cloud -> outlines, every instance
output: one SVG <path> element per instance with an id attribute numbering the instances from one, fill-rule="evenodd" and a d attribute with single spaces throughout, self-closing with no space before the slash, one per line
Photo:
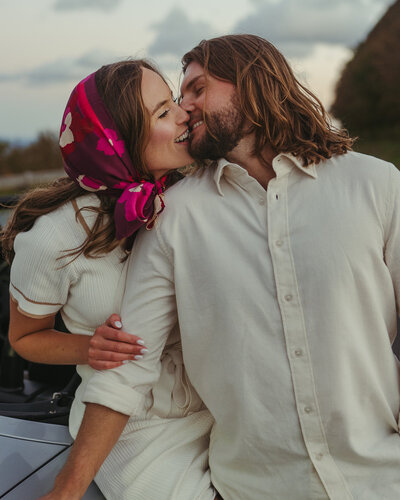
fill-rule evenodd
<path id="1" fill-rule="evenodd" d="M 120 4 L 122 0 L 56 0 L 54 4 L 54 10 L 78 10 L 89 9 L 107 11 L 113 10 L 117 8 Z"/>
<path id="2" fill-rule="evenodd" d="M 264 37 L 279 47 L 286 56 L 303 56 L 312 51 L 317 43 L 321 43 L 354 47 L 365 37 L 376 21 L 393 0 L 354 0 L 350 2 L 346 0 L 304 0 L 300 2 L 296 0 L 252 0 L 253 12 L 239 21 L 234 28 L 234 33 L 252 33 Z"/>
<path id="3" fill-rule="evenodd" d="M 172 56 L 179 59 L 183 54 L 194 46 L 203 39 L 218 35 L 210 24 L 201 21 L 193 22 L 189 19 L 184 11 L 178 8 L 174 8 L 169 12 L 164 20 L 151 26 L 158 31 L 155 39 L 148 49 L 149 56 L 157 56 L 158 60 L 162 56 L 166 58 Z"/>
<path id="4" fill-rule="evenodd" d="M 300 2 L 296 0 L 251 0 L 252 12 L 237 22 L 231 32 L 236 33 L 252 33 L 266 38 L 278 46 L 285 55 L 291 57 L 305 57 L 315 50 L 317 44 L 338 45 L 348 47 L 355 47 L 366 35 L 393 0 L 335 0 L 304 0 Z M 184 10 L 177 7 L 170 11 L 162 21 L 152 26 L 156 33 L 156 37 L 148 49 L 149 56 L 154 56 L 163 69 L 177 69 L 176 60 L 203 39 L 221 35 L 213 26 L 205 22 L 190 20 Z"/>
<path id="5" fill-rule="evenodd" d="M 62 58 L 22 72 L 9 74 L 0 74 L 0 83 L 20 83 L 27 84 L 31 86 L 39 86 L 50 85 L 69 82 L 76 82 L 83 78 L 103 65 L 119 59 L 115 54 L 102 50 L 104 51 L 94 51 L 88 52 L 75 59 Z"/>

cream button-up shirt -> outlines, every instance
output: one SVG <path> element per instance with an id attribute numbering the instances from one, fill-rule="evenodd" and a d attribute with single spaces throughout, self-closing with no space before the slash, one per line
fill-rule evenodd
<path id="1" fill-rule="evenodd" d="M 400 292 L 400 174 L 391 164 L 352 152 L 304 168 L 295 157 L 281 153 L 272 161 L 276 175 L 265 189 L 243 169 L 224 160 L 201 173 L 185 179 L 166 192 L 166 209 L 154 231 L 143 231 L 137 240 L 129 268 L 122 314 L 124 328 L 142 337 L 150 351 L 140 363 L 131 362 L 117 369 L 96 373 L 86 391 L 84 400 L 105 405 L 123 413 L 136 414 L 143 405 L 144 395 L 159 376 L 159 357 L 170 329 L 179 321 L 184 359 L 190 379 L 215 419 L 210 442 L 210 464 L 213 482 L 225 500 L 400 499 L 399 365 L 390 347 L 395 335 Z"/>

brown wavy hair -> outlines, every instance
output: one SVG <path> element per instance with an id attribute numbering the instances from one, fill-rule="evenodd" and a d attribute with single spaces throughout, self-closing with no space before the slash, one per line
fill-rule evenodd
<path id="1" fill-rule="evenodd" d="M 149 138 L 150 126 L 150 118 L 143 102 L 141 91 L 142 67 L 147 68 L 162 76 L 154 66 L 144 59 L 118 62 L 101 67 L 95 74 L 96 83 L 98 90 L 116 125 L 124 141 L 133 163 L 137 169 L 141 178 L 153 181 L 153 177 L 146 169 L 144 153 Z M 18 203 L 4 230 L 0 234 L 0 240 L 2 245 L 4 257 L 10 265 L 14 257 L 14 251 L 13 246 L 16 235 L 21 232 L 30 230 L 37 218 L 55 210 L 64 204 L 86 194 L 86 191 L 67 177 L 63 177 L 44 187 L 34 189 L 23 196 Z M 97 212 L 97 218 L 87 238 L 78 248 L 66 250 L 65 255 L 75 258 L 82 254 L 86 257 L 95 258 L 109 252 L 121 244 L 126 250 L 127 255 L 132 244 L 132 238 L 121 242 L 115 239 L 115 228 L 113 215 L 116 202 L 116 198 L 100 193 L 96 193 L 100 202 L 99 206 L 85 207 L 81 209 Z"/>
<path id="2" fill-rule="evenodd" d="M 354 141 L 345 130 L 339 130 L 333 126 L 322 104 L 315 95 L 298 81 L 283 55 L 268 41 L 255 35 L 241 34 L 239 35 L 228 35 L 202 41 L 194 48 L 183 56 L 182 61 L 184 74 L 190 62 L 197 62 L 203 67 L 206 73 L 218 79 L 228 81 L 235 85 L 241 110 L 250 125 L 249 133 L 253 133 L 255 138 L 253 154 L 263 160 L 262 150 L 269 145 L 274 151 L 290 153 L 302 159 L 305 166 L 322 160 L 336 154 L 343 154 L 350 150 Z"/>

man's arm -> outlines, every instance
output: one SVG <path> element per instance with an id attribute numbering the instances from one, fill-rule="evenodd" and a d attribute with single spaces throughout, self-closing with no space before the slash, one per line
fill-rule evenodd
<path id="1" fill-rule="evenodd" d="M 389 169 L 389 181 L 385 192 L 386 207 L 386 218 L 384 221 L 384 258 L 392 279 L 397 305 L 397 310 L 400 311 L 400 207 L 399 203 L 400 195 L 400 174 L 397 168 L 390 164 Z"/>
<path id="2" fill-rule="evenodd" d="M 148 353 L 138 362 L 132 361 L 115 369 L 95 373 L 85 389 L 82 400 L 87 403 L 94 403 L 106 406 L 118 412 L 131 415 L 142 415 L 145 403 L 146 395 L 159 378 L 161 366 L 160 359 L 164 347 L 170 332 L 177 322 L 177 318 L 173 264 L 166 252 L 165 247 L 159 240 L 157 228 L 150 231 L 144 231 L 137 238 L 129 264 L 126 281 L 126 286 L 121 311 L 122 322 L 125 331 L 134 331 L 145 343 Z"/>
<path id="3" fill-rule="evenodd" d="M 53 490 L 40 500 L 77 500 L 82 497 L 107 456 L 123 431 L 129 416 L 114 411 L 104 406 L 88 403 L 83 421 L 68 459 L 62 470 L 56 479 Z M 101 434 L 99 439 L 99 422 L 101 422 Z"/>

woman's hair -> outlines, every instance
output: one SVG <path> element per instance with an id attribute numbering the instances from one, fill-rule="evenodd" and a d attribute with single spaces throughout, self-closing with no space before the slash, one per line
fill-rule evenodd
<path id="1" fill-rule="evenodd" d="M 243 34 L 241 35 L 229 35 L 201 41 L 197 46 L 183 56 L 182 61 L 184 73 L 191 62 L 198 62 L 204 69 L 205 73 L 222 80 L 228 81 L 235 85 L 241 110 L 250 125 L 249 133 L 254 133 L 255 141 L 253 154 L 262 158 L 262 152 L 265 145 L 270 145 L 274 151 L 291 153 L 302 159 L 305 166 L 336 154 L 343 154 L 350 150 L 354 141 L 345 130 L 339 130 L 333 127 L 320 101 L 296 79 L 289 65 L 281 53 L 268 41 L 255 35 Z"/>
<path id="2" fill-rule="evenodd" d="M 152 180 L 152 175 L 147 171 L 145 163 L 144 152 L 149 137 L 150 127 L 150 119 L 142 98 L 141 89 L 142 71 L 143 67 L 151 70 L 162 76 L 148 61 L 142 59 L 122 61 L 101 67 L 95 74 L 96 85 L 104 103 L 112 117 L 125 143 L 139 176 L 144 179 Z M 66 176 L 44 187 L 34 189 L 23 196 L 18 203 L 4 230 L 0 234 L 4 257 L 10 264 L 14 256 L 13 244 L 17 234 L 31 229 L 36 219 L 55 210 L 63 204 L 89 193 Z M 81 210 L 89 210 L 97 212 L 97 218 L 88 236 L 81 246 L 75 249 L 66 250 L 65 256 L 71 256 L 76 257 L 82 253 L 87 257 L 95 257 L 110 252 L 120 244 L 115 238 L 115 228 L 113 214 L 117 198 L 98 192 L 99 206 L 82 208 Z M 131 242 L 124 242 L 128 251 Z"/>

